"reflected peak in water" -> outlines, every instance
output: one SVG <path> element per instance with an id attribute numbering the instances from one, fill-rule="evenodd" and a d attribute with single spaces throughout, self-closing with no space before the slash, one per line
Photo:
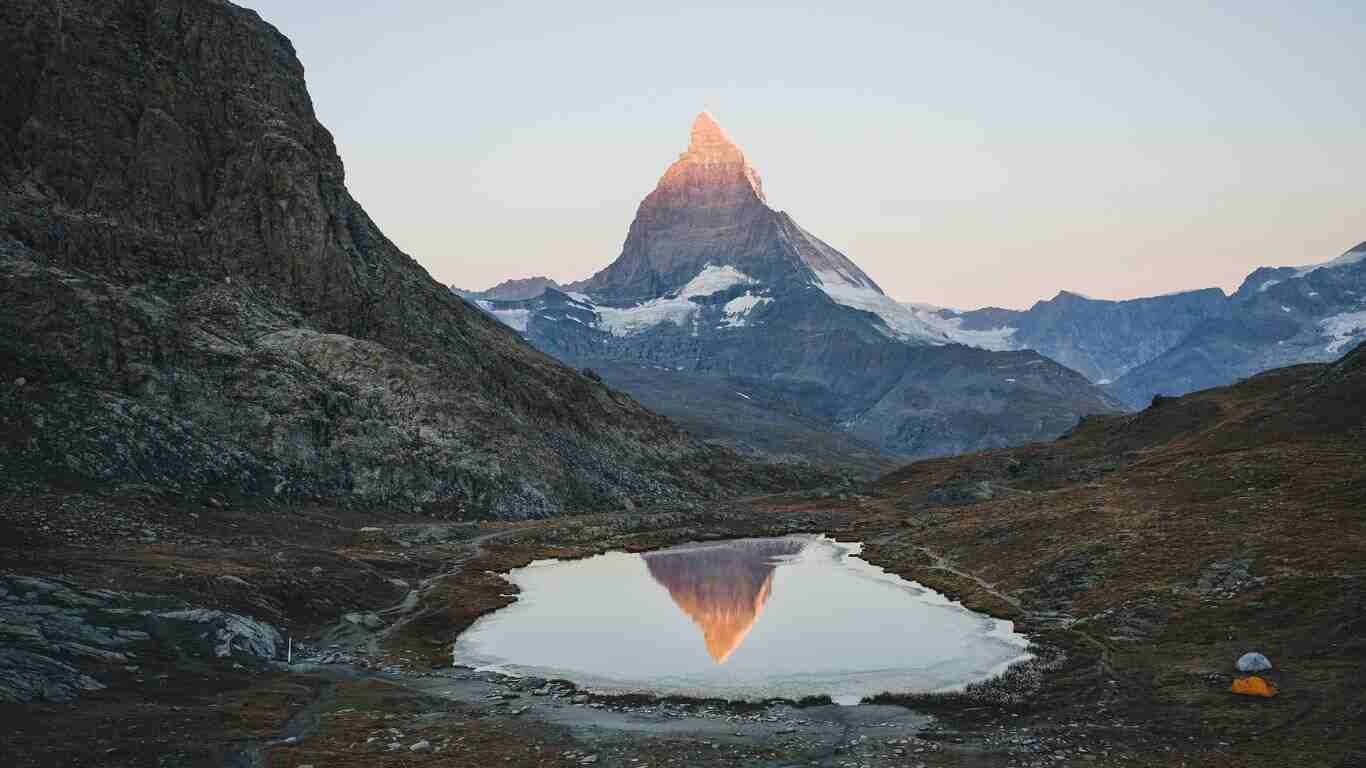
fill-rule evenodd
<path id="1" fill-rule="evenodd" d="M 643 558 L 651 577 L 668 591 L 674 603 L 701 628 L 708 653 L 717 664 L 724 664 L 741 645 L 756 622 L 771 594 L 775 568 L 781 559 L 799 554 L 808 542 L 800 539 L 766 539 L 690 545 L 644 554 Z"/>
<path id="2" fill-rule="evenodd" d="M 838 703 L 853 703 L 880 692 L 921 692 L 947 689 L 981 679 L 1028 655 L 1026 639 L 1014 633 L 1011 624 L 972 612 L 920 586 L 858 559 L 859 545 L 812 535 L 796 535 L 777 539 L 713 542 L 641 554 L 613 551 L 573 561 L 538 561 L 506 574 L 519 589 L 516 602 L 481 618 L 458 637 L 452 652 L 456 664 L 544 678 L 566 678 L 591 691 L 751 700 L 829 695 Z"/>

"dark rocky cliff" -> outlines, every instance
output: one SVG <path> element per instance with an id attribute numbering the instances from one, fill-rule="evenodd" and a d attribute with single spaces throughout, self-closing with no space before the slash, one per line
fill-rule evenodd
<path id="1" fill-rule="evenodd" d="M 0 192 L 0 472 L 83 482 L 147 482 L 183 491 L 215 487 L 229 493 L 361 498 L 520 518 L 665 496 L 704 495 L 782 480 L 690 438 L 628 398 L 555 362 L 439 284 L 384 236 L 347 191 L 332 137 L 314 116 L 301 65 L 289 41 L 251 11 L 215 0 L 7 0 L 0 8 Z"/>

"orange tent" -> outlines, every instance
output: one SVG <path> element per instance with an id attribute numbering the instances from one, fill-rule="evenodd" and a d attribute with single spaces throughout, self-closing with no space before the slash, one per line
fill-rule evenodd
<path id="1" fill-rule="evenodd" d="M 1249 676 L 1235 679 L 1230 689 L 1232 693 L 1236 694 L 1269 698 L 1274 697 L 1278 692 L 1273 684 L 1259 676 Z"/>

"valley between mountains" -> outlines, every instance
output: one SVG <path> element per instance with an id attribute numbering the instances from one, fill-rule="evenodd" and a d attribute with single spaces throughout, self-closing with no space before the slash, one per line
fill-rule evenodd
<path id="1" fill-rule="evenodd" d="M 712 114 L 696 116 L 684 149 L 641 203 L 618 258 L 576 284 L 521 278 L 484 291 L 451 290 L 390 241 L 351 195 L 332 136 L 317 119 L 294 44 L 255 12 L 223 0 L 8 0 L 0 15 L 0 405 L 0 755 L 8 766 L 614 766 L 976 766 L 1333 766 L 1366 766 L 1366 453 L 1366 248 L 1317 265 L 1258 269 L 1233 296 L 1216 289 L 1111 303 L 1064 292 L 1027 310 L 952 310 L 896 301 L 851 259 L 769 204 L 760 174 Z M 749 700 L 607 692 L 569 678 L 461 665 L 456 638 L 524 597 L 507 575 L 554 558 L 569 564 L 613 552 L 651 578 L 709 665 L 742 659 L 749 634 L 778 621 L 781 590 L 802 533 L 852 543 L 880 586 L 922 597 L 996 636 L 1019 632 L 1029 658 L 948 690 L 893 690 L 841 706 L 827 696 Z M 1234 695 L 1235 660 L 1252 650 L 1272 659 L 1270 699 Z M 781 538 L 746 546 L 762 563 L 713 552 L 705 574 L 679 566 L 677 546 Z"/>

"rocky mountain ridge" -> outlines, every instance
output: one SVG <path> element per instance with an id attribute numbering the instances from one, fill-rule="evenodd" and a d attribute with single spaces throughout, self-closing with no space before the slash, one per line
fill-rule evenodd
<path id="1" fill-rule="evenodd" d="M 1024 311 L 989 308 L 969 311 L 917 308 L 917 314 L 958 342 L 991 349 L 1033 349 L 1077 371 L 1133 407 L 1140 407 L 1158 394 L 1175 395 L 1229 383 L 1262 371 L 1291 364 L 1334 360 L 1366 336 L 1366 245 L 1362 243 L 1329 262 L 1302 267 L 1262 267 L 1251 273 L 1232 296 L 1213 288 L 1121 301 L 1096 300 L 1065 291 Z"/>

